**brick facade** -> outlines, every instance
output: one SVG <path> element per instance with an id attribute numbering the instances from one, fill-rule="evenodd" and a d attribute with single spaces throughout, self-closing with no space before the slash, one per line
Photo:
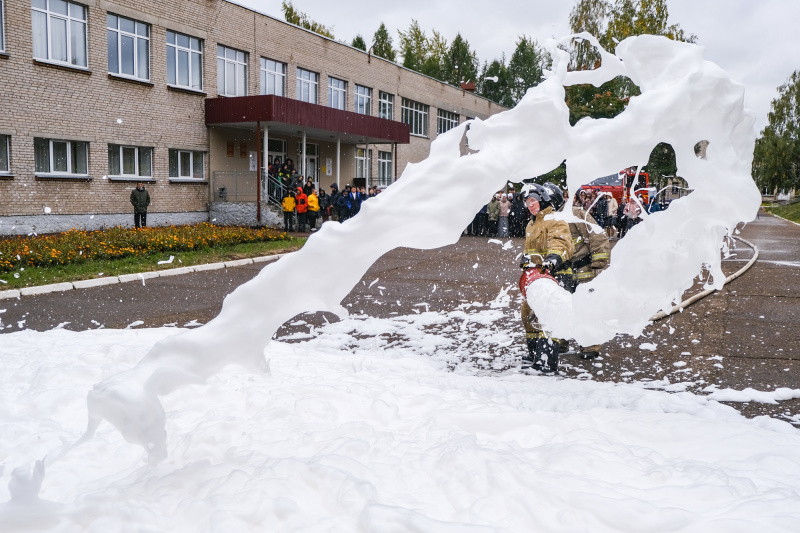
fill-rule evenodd
<path id="1" fill-rule="evenodd" d="M 147 185 L 152 198 L 151 213 L 207 212 L 211 194 L 208 181 L 215 168 L 244 167 L 246 160 L 239 157 L 242 142 L 251 150 L 256 150 L 255 132 L 222 128 L 211 136 L 204 122 L 204 98 L 217 96 L 217 43 L 248 53 L 248 94 L 260 94 L 260 57 L 287 63 L 286 96 L 295 98 L 297 67 L 319 73 L 318 104 L 327 105 L 328 75 L 347 81 L 347 110 L 354 111 L 355 84 L 372 88 L 371 115 L 378 115 L 378 91 L 394 94 L 394 120 L 401 120 L 401 99 L 405 97 L 429 105 L 429 138 L 411 137 L 411 143 L 397 146 L 397 167 L 399 175 L 407 163 L 424 159 L 436 134 L 437 108 L 457 113 L 462 123 L 468 117 L 486 117 L 505 109 L 501 106 L 350 47 L 224 0 L 86 0 L 79 3 L 88 8 L 88 70 L 50 64 L 33 59 L 32 13 L 30 0 L 2 0 L 5 23 L 5 50 L 0 52 L 0 135 L 10 135 L 10 175 L 0 179 L 0 217 L 39 216 L 49 207 L 51 214 L 66 215 L 127 213 L 131 211 L 128 199 L 133 182 L 108 180 L 108 143 L 153 148 L 153 182 Z M 144 83 L 109 75 L 106 17 L 109 12 L 150 24 L 150 82 Z M 37 178 L 34 169 L 34 141 L 35 137 L 89 141 L 88 180 Z M 166 30 L 183 33 L 203 40 L 203 93 L 178 90 L 167 86 Z M 189 183 L 169 180 L 168 149 L 185 149 L 205 152 L 205 180 Z M 340 173 L 344 184 L 354 175 L 354 145 L 342 145 Z M 323 167 L 327 157 L 335 161 L 335 141 L 307 139 L 320 147 L 318 167 Z M 378 151 L 392 151 L 392 146 L 372 145 L 372 177 L 378 178 Z M 288 155 L 297 161 L 297 138 L 270 136 L 288 140 Z M 227 141 L 235 142 L 235 163 L 225 153 Z M 321 171 L 323 182 L 331 178 Z M 0 234 L 9 232 L 0 225 Z"/>

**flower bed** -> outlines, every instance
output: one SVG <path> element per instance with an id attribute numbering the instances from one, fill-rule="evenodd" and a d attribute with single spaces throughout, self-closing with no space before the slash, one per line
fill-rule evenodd
<path id="1" fill-rule="evenodd" d="M 137 256 L 204 249 L 220 245 L 286 240 L 291 239 L 286 233 L 264 228 L 223 227 L 202 223 L 195 225 L 130 229 L 118 227 L 92 232 L 72 230 L 57 235 L 14 238 L 0 240 L 0 272 L 8 272 L 20 267 L 55 266 L 101 259 L 118 259 L 131 256 Z"/>

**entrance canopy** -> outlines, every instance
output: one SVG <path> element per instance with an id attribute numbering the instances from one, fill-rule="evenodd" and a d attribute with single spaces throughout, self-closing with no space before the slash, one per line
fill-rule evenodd
<path id="1" fill-rule="evenodd" d="M 335 139 L 348 144 L 374 144 L 393 143 L 408 144 L 410 137 L 408 124 L 310 103 L 275 95 L 258 95 L 254 96 L 209 98 L 205 100 L 205 108 L 206 126 L 224 126 L 256 129 L 256 125 L 259 121 L 262 127 L 268 126 L 271 133 L 297 135 L 303 132 L 310 138 L 331 140 Z"/>

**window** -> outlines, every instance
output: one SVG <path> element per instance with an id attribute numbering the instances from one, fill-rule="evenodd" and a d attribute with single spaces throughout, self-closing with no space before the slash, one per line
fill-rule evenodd
<path id="1" fill-rule="evenodd" d="M 317 103 L 318 83 L 318 74 L 299 68 L 297 68 L 297 99 L 301 101 L 315 104 Z"/>
<path id="2" fill-rule="evenodd" d="M 0 174 L 10 172 L 10 136 L 6 135 L 0 135 Z M 0 9 L 2 6 L 0 4 Z"/>
<path id="3" fill-rule="evenodd" d="M 5 51 L 4 23 L 4 0 L 0 0 L 0 51 Z"/>
<path id="4" fill-rule="evenodd" d="M 355 97 L 354 108 L 356 113 L 370 115 L 371 111 L 372 89 L 358 85 L 355 85 Z"/>
<path id="5" fill-rule="evenodd" d="M 32 0 L 33 57 L 39 59 L 83 67 L 87 67 L 87 7 L 63 0 Z"/>
<path id="6" fill-rule="evenodd" d="M 35 138 L 34 146 L 35 170 L 37 174 L 70 174 L 86 176 L 88 172 L 88 142 Z"/>
<path id="7" fill-rule="evenodd" d="M 346 110 L 346 90 L 347 82 L 333 77 L 328 77 L 328 106 L 335 109 Z"/>
<path id="8" fill-rule="evenodd" d="M 356 178 L 371 178 L 371 170 L 372 150 L 367 150 L 363 148 L 356 148 Z"/>
<path id="9" fill-rule="evenodd" d="M 439 109 L 437 119 L 437 134 L 441 134 L 455 127 L 459 124 L 459 114 Z"/>
<path id="10" fill-rule="evenodd" d="M 261 57 L 261 94 L 270 95 L 272 94 L 284 97 L 286 96 L 286 64 L 267 59 Z"/>
<path id="11" fill-rule="evenodd" d="M 108 68 L 110 73 L 143 80 L 149 80 L 149 36 L 150 30 L 149 25 L 126 18 L 107 14 Z"/>
<path id="12" fill-rule="evenodd" d="M 204 152 L 196 151 L 169 149 L 169 175 L 173 178 L 181 178 L 204 179 Z"/>
<path id="13" fill-rule="evenodd" d="M 379 184 L 384 186 L 392 184 L 393 172 L 393 156 L 392 152 L 379 151 L 378 154 L 378 178 Z"/>
<path id="14" fill-rule="evenodd" d="M 245 96 L 247 93 L 247 68 L 248 54 L 234 49 L 218 45 L 217 50 L 218 84 L 218 94 L 226 96 Z"/>
<path id="15" fill-rule="evenodd" d="M 126 146 L 110 144 L 108 146 L 108 160 L 109 166 L 108 173 L 112 176 L 135 177 L 152 177 L 152 159 L 153 149 L 145 147 Z"/>
<path id="16" fill-rule="evenodd" d="M 202 43 L 199 39 L 167 30 L 167 63 L 168 83 L 167 84 L 202 91 Z"/>
<path id="17" fill-rule="evenodd" d="M 424 137 L 428 137 L 428 120 L 429 106 L 421 103 L 404 98 L 402 98 L 402 103 L 401 107 L 402 115 L 402 122 L 410 126 L 410 134 Z"/>
<path id="18" fill-rule="evenodd" d="M 394 120 L 393 110 L 394 100 L 394 95 L 379 90 L 379 118 L 382 118 L 390 120 Z"/>

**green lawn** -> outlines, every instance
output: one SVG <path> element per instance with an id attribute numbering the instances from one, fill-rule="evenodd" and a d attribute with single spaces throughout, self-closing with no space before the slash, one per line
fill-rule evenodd
<path id="1" fill-rule="evenodd" d="M 286 240 L 224 245 L 192 251 L 157 254 L 145 256 L 133 256 L 120 259 L 99 259 L 81 263 L 47 267 L 29 267 L 0 274 L 0 291 L 47 284 L 73 281 L 174 268 L 276 254 L 293 251 L 302 247 L 306 238 L 291 238 Z M 175 256 L 171 264 L 158 265 L 158 261 L 168 260 L 170 255 Z"/>
<path id="2" fill-rule="evenodd" d="M 773 207 L 766 210 L 776 215 L 791 221 L 795 222 L 800 223 L 800 202 L 792 204 L 783 206 Z"/>

